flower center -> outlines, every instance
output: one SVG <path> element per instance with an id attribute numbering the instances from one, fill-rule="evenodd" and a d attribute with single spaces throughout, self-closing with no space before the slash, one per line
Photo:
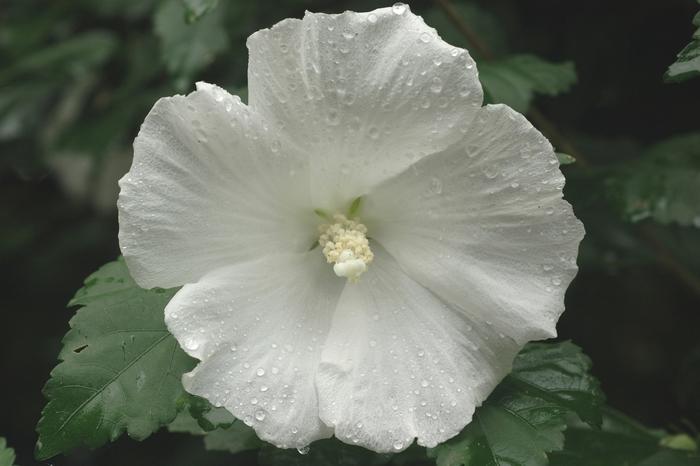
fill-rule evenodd
<path id="1" fill-rule="evenodd" d="M 367 270 L 367 265 L 372 261 L 374 257 L 369 245 L 366 226 L 341 214 L 335 214 L 332 219 L 335 223 L 329 224 L 323 224 L 319 226 L 319 243 L 328 263 L 332 263 L 335 274 L 340 277 L 344 277 L 353 282 L 357 282 L 360 275 Z"/>

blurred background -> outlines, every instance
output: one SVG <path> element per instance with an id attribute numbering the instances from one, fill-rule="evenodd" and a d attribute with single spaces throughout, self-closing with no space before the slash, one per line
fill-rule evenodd
<path id="1" fill-rule="evenodd" d="M 678 432 L 698 432 L 700 421 L 700 78 L 680 83 L 664 83 L 663 74 L 695 32 L 691 20 L 699 8 L 694 0 L 562 2 L 558 0 L 417 0 L 410 5 L 450 43 L 470 49 L 478 63 L 489 100 L 508 103 L 526 114 L 560 149 L 578 160 L 562 168 L 567 178 L 566 196 L 588 229 L 579 258 L 580 272 L 567 294 L 567 310 L 559 325 L 561 339 L 572 339 L 590 356 L 611 405 L 647 424 Z M 306 10 L 326 12 L 363 11 L 391 4 L 359 0 L 282 0 L 273 2 L 192 0 L 4 0 L 0 6 L 0 240 L 2 336 L 0 340 L 0 432 L 17 451 L 19 465 L 34 464 L 35 427 L 45 402 L 41 390 L 54 364 L 72 312 L 65 305 L 89 273 L 118 255 L 116 206 L 117 180 L 131 165 L 131 144 L 148 110 L 159 97 L 192 91 L 195 80 L 210 81 L 246 98 L 247 36 L 286 17 L 301 17 Z M 141 444 L 125 437 L 97 451 L 79 451 L 40 464 L 65 465 L 181 465 L 250 464 L 254 457 L 204 451 L 198 439 L 160 432 Z"/>

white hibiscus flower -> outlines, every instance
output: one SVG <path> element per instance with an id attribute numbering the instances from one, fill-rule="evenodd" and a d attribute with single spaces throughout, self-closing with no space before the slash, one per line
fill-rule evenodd
<path id="1" fill-rule="evenodd" d="M 201 361 L 183 380 L 186 390 L 225 408 L 254 429 L 261 438 L 280 447 L 301 447 L 330 436 L 380 452 L 401 451 L 414 441 L 430 447 L 457 434 L 510 368 L 515 355 L 527 341 L 554 337 L 567 285 L 576 273 L 575 256 L 584 230 L 561 195 L 564 181 L 550 143 L 521 115 L 503 105 L 482 106 L 482 91 L 475 66 L 467 51 L 450 46 L 403 4 L 366 13 L 306 14 L 303 20 L 289 19 L 249 37 L 249 106 L 214 85 L 199 83 L 194 93 L 159 100 L 147 117 L 136 140 L 133 167 L 120 183 L 119 215 L 121 248 L 133 277 L 143 288 L 183 286 L 164 310 L 167 325 L 186 352 Z"/>

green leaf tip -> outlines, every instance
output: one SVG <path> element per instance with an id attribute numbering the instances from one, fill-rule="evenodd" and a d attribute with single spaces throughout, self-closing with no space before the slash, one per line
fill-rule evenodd
<path id="1" fill-rule="evenodd" d="M 218 6 L 219 0 L 182 0 L 185 10 L 185 21 L 189 24 L 196 22 L 203 16 Z"/>
<path id="2" fill-rule="evenodd" d="M 691 42 L 678 53 L 676 61 L 670 65 L 664 76 L 664 80 L 669 83 L 677 83 L 682 82 L 700 75 L 700 12 L 698 12 L 693 19 L 693 25 L 698 28 L 693 35 Z"/>
<path id="3" fill-rule="evenodd" d="M 686 434 L 679 434 L 675 435 L 670 435 L 665 437 L 660 441 L 660 445 L 668 448 L 687 451 L 696 452 L 698 451 L 698 444 L 696 440 Z"/>
<path id="4" fill-rule="evenodd" d="M 576 159 L 572 156 L 568 154 L 559 152 L 557 152 L 556 155 L 560 165 L 567 165 L 572 164 L 576 162 Z"/>
<path id="5" fill-rule="evenodd" d="M 15 466 L 15 461 L 16 457 L 13 449 L 7 446 L 6 438 L 0 437 L 0 466 Z"/>

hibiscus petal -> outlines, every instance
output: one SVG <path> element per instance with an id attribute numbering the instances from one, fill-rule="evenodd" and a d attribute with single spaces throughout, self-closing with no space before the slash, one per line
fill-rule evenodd
<path id="1" fill-rule="evenodd" d="M 345 282 L 335 277 L 318 250 L 301 254 L 290 254 L 266 258 L 219 269 L 203 277 L 198 283 L 186 285 L 176 294 L 165 310 L 167 325 L 185 351 L 202 362 L 182 379 L 187 392 L 204 397 L 217 406 L 223 406 L 235 416 L 254 428 L 260 438 L 281 447 L 303 447 L 317 439 L 329 437 L 333 432 L 319 420 L 317 395 L 314 382 L 320 358 L 321 348 L 327 334 L 333 312 Z"/>
<path id="2" fill-rule="evenodd" d="M 378 181 L 398 172 L 422 156 L 444 148 L 461 137 L 460 131 L 481 106 L 483 95 L 474 63 L 467 51 L 450 46 L 406 6 L 398 5 L 364 13 L 347 12 L 337 15 L 307 13 L 303 20 L 287 19 L 271 28 L 254 33 L 248 40 L 250 58 L 248 75 L 250 106 L 282 130 L 313 157 L 312 193 L 316 207 L 332 209 L 362 194 Z"/>
<path id="3" fill-rule="evenodd" d="M 322 420 L 335 428 L 336 436 L 343 441 L 360 445 L 378 452 L 394 452 L 406 449 L 416 437 L 420 445 L 433 446 L 454 436 L 471 420 L 474 411 L 509 370 L 519 345 L 511 339 L 497 335 L 496 331 L 482 320 L 474 319 L 451 307 L 405 274 L 391 256 L 378 245 L 374 244 L 375 259 L 358 283 L 346 286 L 338 304 L 329 336 L 324 348 L 318 379 L 318 389 Z"/>
<path id="4" fill-rule="evenodd" d="M 423 159 L 398 176 L 382 184 L 364 200 L 362 215 L 372 237 L 383 245 L 409 275 L 446 301 L 491 324 L 495 329 L 521 343 L 554 336 L 556 322 L 563 310 L 565 290 L 577 271 L 576 262 L 577 248 L 584 234 L 583 225 L 575 218 L 570 205 L 561 197 L 564 181 L 551 145 L 523 116 L 503 105 L 485 106 L 474 120 L 464 140 L 450 149 Z"/>
<path id="5" fill-rule="evenodd" d="M 308 188 L 306 168 L 307 162 L 289 148 L 271 145 L 267 130 L 239 99 L 212 85 L 199 82 L 197 91 L 188 95 L 160 99 L 146 118 L 134 143 L 134 160 L 131 169 L 120 181 L 119 214 L 119 242 L 131 273 L 139 285 L 146 287 L 172 287 L 195 281 L 209 271 L 229 263 L 261 256 L 272 251 L 304 251 L 314 242 L 314 221 L 310 206 Z"/>

